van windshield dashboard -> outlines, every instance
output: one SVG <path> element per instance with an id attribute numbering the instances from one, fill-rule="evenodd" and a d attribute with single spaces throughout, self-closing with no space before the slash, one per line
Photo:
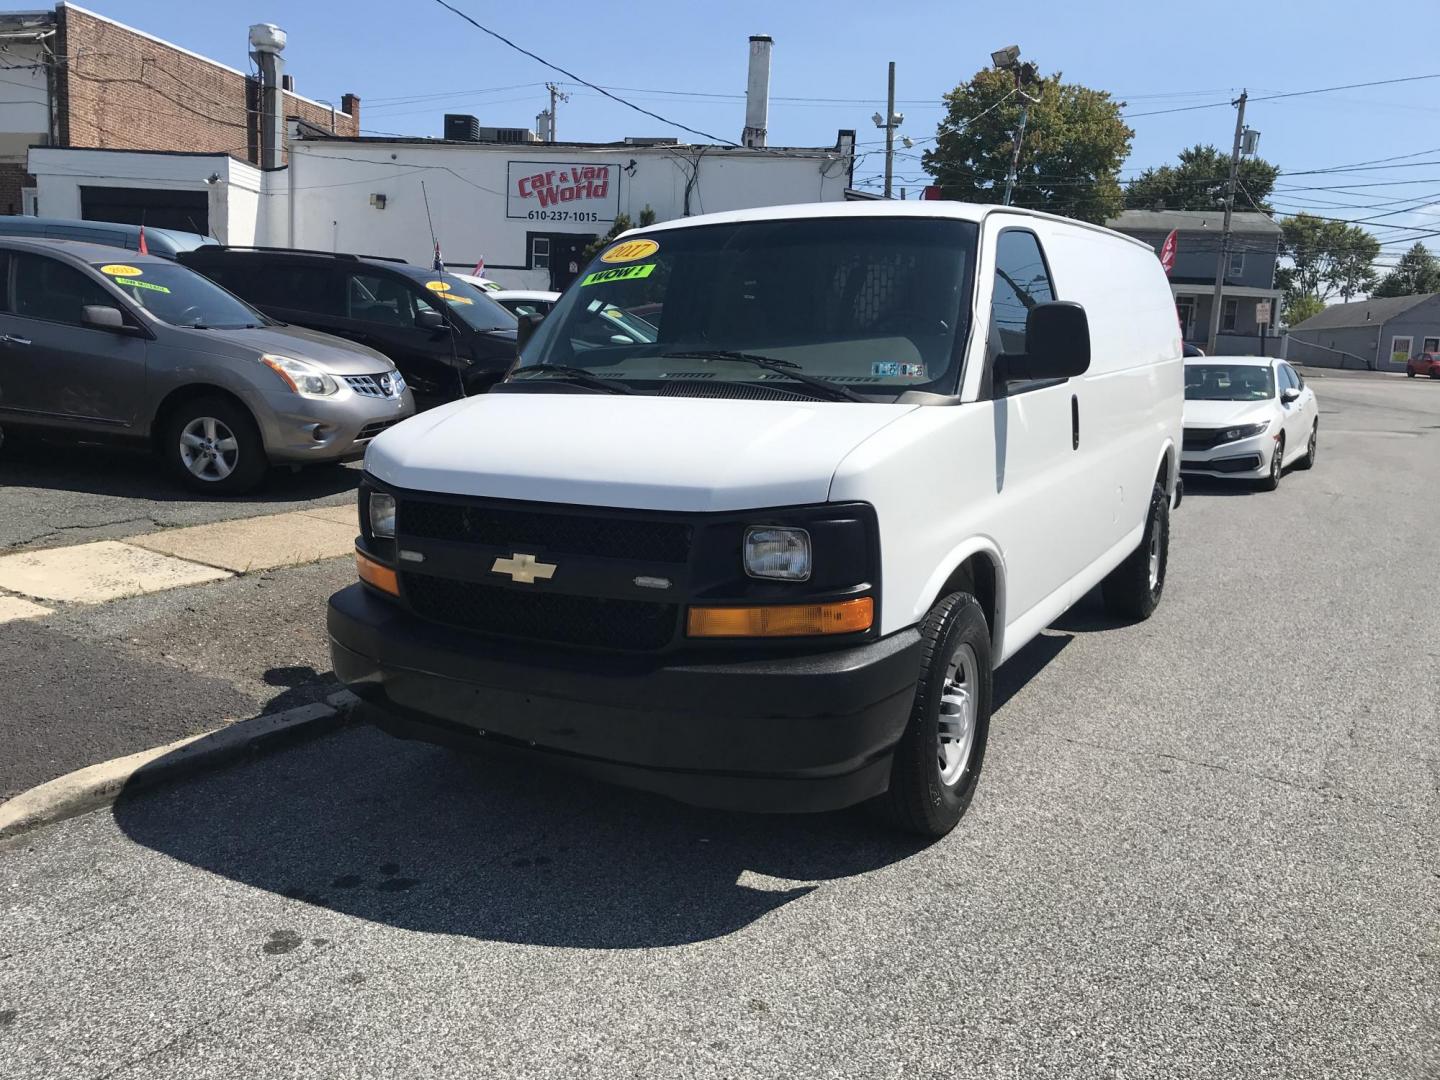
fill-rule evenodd
<path id="1" fill-rule="evenodd" d="M 968 332 L 977 227 L 971 222 L 924 218 L 836 218 L 754 221 L 634 234 L 606 246 L 579 275 L 532 337 L 510 379 L 512 385 L 568 378 L 561 369 L 580 369 L 632 392 L 687 396 L 798 396 L 829 400 L 892 400 L 909 391 L 955 394 Z"/>

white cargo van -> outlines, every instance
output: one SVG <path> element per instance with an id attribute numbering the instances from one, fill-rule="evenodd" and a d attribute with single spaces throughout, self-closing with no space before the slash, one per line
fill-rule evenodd
<path id="1" fill-rule="evenodd" d="M 334 669 L 390 733 L 452 744 L 510 749 L 697 804 L 755 810 L 825 810 L 873 799 L 899 826 L 932 836 L 951 830 L 971 800 L 984 758 L 995 669 L 1098 583 L 1112 612 L 1138 620 L 1151 615 L 1165 585 L 1169 512 L 1176 495 L 1183 395 L 1182 345 L 1167 279 L 1149 247 L 1099 227 L 1014 209 L 938 202 L 788 206 L 690 218 L 631 232 L 600 253 L 542 322 L 527 321 L 520 363 L 489 395 L 450 403 L 387 431 L 370 445 L 360 498 L 359 583 L 334 595 L 328 611 Z"/>

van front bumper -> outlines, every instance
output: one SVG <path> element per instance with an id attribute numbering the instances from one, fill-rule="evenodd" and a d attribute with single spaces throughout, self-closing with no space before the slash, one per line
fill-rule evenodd
<path id="1" fill-rule="evenodd" d="M 604 780 L 662 794 L 695 805 L 749 811 L 828 811 L 861 802 L 888 789 L 892 751 L 909 721 L 920 665 L 920 636 L 914 627 L 858 647 L 761 659 L 715 660 L 581 654 L 552 647 L 486 639 L 421 619 L 356 584 L 331 596 L 327 618 L 333 666 L 338 678 L 362 699 L 362 715 L 393 735 L 466 748 L 521 753 Z"/>

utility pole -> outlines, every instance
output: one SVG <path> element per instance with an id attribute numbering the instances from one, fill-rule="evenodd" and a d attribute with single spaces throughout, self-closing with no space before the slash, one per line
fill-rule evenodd
<path id="1" fill-rule="evenodd" d="M 1011 206 L 1013 191 L 1018 175 L 1018 164 L 1025 131 L 1028 124 L 1029 98 L 1022 98 L 1022 105 L 1017 133 L 1015 137 L 1011 161 L 1007 175 L 1002 205 Z M 1017 69 L 1016 80 L 1018 91 L 1020 75 Z"/>
<path id="2" fill-rule="evenodd" d="M 885 164 L 884 197 L 889 200 L 892 196 L 894 134 L 896 125 L 895 114 L 895 62 L 891 61 L 888 66 L 888 84 L 885 132 Z"/>
<path id="3" fill-rule="evenodd" d="M 1218 254 L 1206 352 L 1210 355 L 1215 355 L 1223 305 L 1223 285 L 1228 268 L 1232 216 L 1244 130 L 1244 117 L 1248 91 L 1243 90 L 1236 102 L 1237 113 L 1229 175 L 1226 191 L 1225 208 L 1220 249 Z"/>
<path id="4" fill-rule="evenodd" d="M 548 137 L 547 142 L 556 142 L 557 108 L 557 102 L 568 102 L 570 98 L 569 94 L 561 91 L 556 83 L 547 82 L 546 87 L 549 93 L 550 102 L 547 125 L 548 131 Z"/>

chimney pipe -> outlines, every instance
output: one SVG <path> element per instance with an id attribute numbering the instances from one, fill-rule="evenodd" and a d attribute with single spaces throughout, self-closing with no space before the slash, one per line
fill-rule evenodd
<path id="1" fill-rule="evenodd" d="M 773 40 L 769 35 L 752 35 L 749 39 L 749 62 L 746 101 L 746 121 L 741 141 L 744 146 L 752 148 L 764 148 L 766 144 L 768 121 L 768 105 L 771 59 Z"/>
<path id="2" fill-rule="evenodd" d="M 263 23 L 250 26 L 249 34 L 251 54 L 261 70 L 260 164 L 263 169 L 277 169 L 283 164 L 285 111 L 284 106 L 284 63 L 281 55 L 286 43 L 286 32 L 273 24 Z"/>

